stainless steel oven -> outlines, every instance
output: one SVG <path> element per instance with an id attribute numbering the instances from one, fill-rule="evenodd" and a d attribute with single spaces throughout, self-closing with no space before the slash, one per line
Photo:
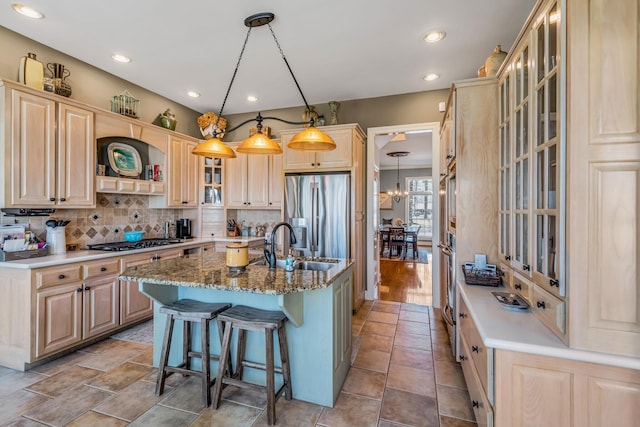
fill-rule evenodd
<path id="1" fill-rule="evenodd" d="M 439 243 L 441 259 L 441 265 L 444 267 L 443 276 L 446 286 L 445 298 L 445 303 L 442 309 L 442 316 L 447 328 L 448 333 L 454 357 L 455 357 L 456 351 L 455 293 L 456 282 L 455 253 L 455 235 L 451 233 L 447 233 L 446 241 Z"/>

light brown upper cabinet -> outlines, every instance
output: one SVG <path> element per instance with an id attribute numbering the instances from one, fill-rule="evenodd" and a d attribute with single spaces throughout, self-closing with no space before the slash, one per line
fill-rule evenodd
<path id="1" fill-rule="evenodd" d="M 11 118 L 5 127 L 5 141 L 11 148 L 2 155 L 11 157 L 5 163 L 11 166 L 4 171 L 3 179 L 7 183 L 3 186 L 5 206 L 28 207 L 80 208 L 95 206 L 94 176 L 95 156 L 95 147 L 93 125 L 93 112 L 73 105 L 60 102 L 28 92 L 15 89 L 5 82 L 2 91 L 5 117 Z"/>

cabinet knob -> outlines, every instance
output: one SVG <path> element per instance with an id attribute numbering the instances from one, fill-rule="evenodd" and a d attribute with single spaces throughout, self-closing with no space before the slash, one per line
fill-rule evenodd
<path id="1" fill-rule="evenodd" d="M 182 201 L 182 204 L 186 204 L 189 202 L 187 201 Z"/>
<path id="2" fill-rule="evenodd" d="M 537 301 L 536 305 L 537 305 L 538 309 L 539 308 L 545 309 L 546 307 L 546 305 L 544 301 Z"/>
<path id="3" fill-rule="evenodd" d="M 479 347 L 477 346 L 472 346 L 472 352 L 477 353 L 479 353 Z"/>
<path id="4" fill-rule="evenodd" d="M 52 197 L 49 199 L 49 201 L 54 202 L 56 199 Z"/>
<path id="5" fill-rule="evenodd" d="M 463 319 L 464 318 L 466 317 L 466 314 L 462 312 L 460 312 L 459 315 L 459 317 Z"/>
<path id="6" fill-rule="evenodd" d="M 559 280 L 555 279 L 550 279 L 549 282 L 550 286 L 555 287 L 559 287 Z"/>
<path id="7" fill-rule="evenodd" d="M 466 360 L 466 357 L 464 355 L 460 354 L 459 356 L 459 360 L 462 361 Z"/>
<path id="8" fill-rule="evenodd" d="M 450 159 L 454 156 L 452 154 L 448 154 L 446 157 L 446 159 Z"/>
<path id="9" fill-rule="evenodd" d="M 107 267 L 102 267 L 101 266 L 100 271 L 103 272 L 107 271 Z"/>
<path id="10" fill-rule="evenodd" d="M 77 288 L 76 291 L 77 292 L 79 293 L 83 291 L 83 288 L 81 287 L 79 288 Z"/>
<path id="11" fill-rule="evenodd" d="M 520 284 L 515 284 L 514 287 L 517 290 L 522 290 L 522 285 Z"/>
<path id="12" fill-rule="evenodd" d="M 478 401 L 473 400 L 472 403 L 472 407 L 475 408 L 479 408 L 480 406 Z"/>
<path id="13" fill-rule="evenodd" d="M 61 203 L 62 202 L 65 202 L 66 200 L 66 198 L 60 198 Z"/>
<path id="14" fill-rule="evenodd" d="M 211 236 L 215 236 L 215 233 L 211 233 Z"/>
<path id="15" fill-rule="evenodd" d="M 523 265 L 523 270 L 528 271 L 530 271 L 530 267 L 531 269 L 530 265 L 525 265 L 527 264 Z"/>
<path id="16" fill-rule="evenodd" d="M 251 205 L 251 202 L 248 202 L 245 204 L 250 205 Z"/>
<path id="17" fill-rule="evenodd" d="M 511 260 L 511 256 L 509 255 L 505 255 L 504 259 L 505 257 L 505 261 L 506 259 L 507 261 Z"/>
<path id="18" fill-rule="evenodd" d="M 86 291 L 88 291 L 92 288 L 89 286 L 85 286 L 84 289 Z"/>
<path id="19" fill-rule="evenodd" d="M 58 279 L 62 280 L 63 279 L 67 277 L 63 274 L 60 274 L 58 277 Z"/>

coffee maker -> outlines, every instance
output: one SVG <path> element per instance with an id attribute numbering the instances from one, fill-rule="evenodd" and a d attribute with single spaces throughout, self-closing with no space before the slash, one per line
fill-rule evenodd
<path id="1" fill-rule="evenodd" d="M 181 239 L 187 239 L 192 238 L 191 223 L 191 219 L 178 219 L 176 225 L 176 238 Z"/>

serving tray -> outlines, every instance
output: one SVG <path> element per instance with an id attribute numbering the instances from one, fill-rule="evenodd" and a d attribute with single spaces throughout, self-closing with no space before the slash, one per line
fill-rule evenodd
<path id="1" fill-rule="evenodd" d="M 523 311 L 529 309 L 529 304 L 522 298 L 518 295 L 513 293 L 505 292 L 496 292 L 492 292 L 499 304 L 504 308 L 516 311 Z"/>

